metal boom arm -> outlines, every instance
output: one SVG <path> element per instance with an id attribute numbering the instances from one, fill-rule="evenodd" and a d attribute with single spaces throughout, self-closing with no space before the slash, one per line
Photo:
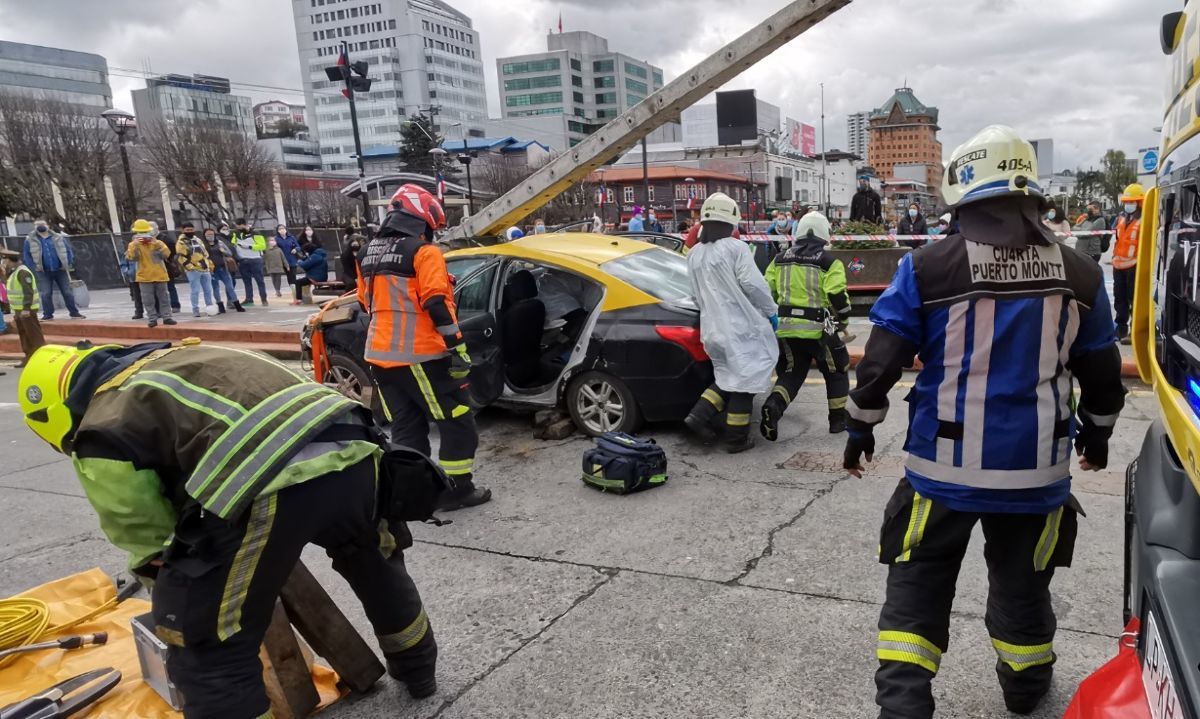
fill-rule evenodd
<path id="1" fill-rule="evenodd" d="M 571 185 L 632 146 L 643 137 L 800 34 L 848 4 L 852 0 L 795 0 L 610 122 L 577 145 L 549 162 L 520 184 L 447 233 L 443 239 L 452 240 L 497 233 L 533 213 Z"/>

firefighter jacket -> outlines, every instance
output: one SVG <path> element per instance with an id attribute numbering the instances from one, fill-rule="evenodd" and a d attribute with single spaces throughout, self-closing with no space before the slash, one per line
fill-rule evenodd
<path id="1" fill-rule="evenodd" d="M 9 303 L 14 314 L 18 312 L 35 312 L 40 310 L 40 297 L 37 286 L 35 273 L 27 266 L 22 264 L 16 267 L 11 273 L 6 282 Z"/>
<path id="2" fill-rule="evenodd" d="M 774 259 L 765 271 L 765 278 L 779 307 L 779 327 L 776 334 L 780 337 L 819 339 L 825 331 L 826 318 L 831 318 L 836 325 L 848 321 L 850 309 L 844 264 L 826 250 L 822 239 L 810 239 L 798 239 L 793 246 Z"/>
<path id="3" fill-rule="evenodd" d="M 93 387 L 72 387 L 67 404 L 87 403 L 71 448 L 75 469 L 110 541 L 130 554 L 130 568 L 139 568 L 163 551 L 185 509 L 196 508 L 235 523 L 256 498 L 349 466 L 381 451 L 366 431 L 369 419 L 360 405 L 262 355 L 238 349 L 197 345 L 166 347 L 158 343 L 148 353 Z M 362 439 L 324 439 L 335 425 L 358 425 Z M 77 395 L 91 393 L 90 401 Z"/>
<path id="4" fill-rule="evenodd" d="M 1123 404 L 1119 354 L 1109 301 L 1099 266 L 1085 255 L 1059 243 L 998 246 L 970 241 L 958 233 L 903 257 L 892 282 L 870 311 L 873 328 L 848 406 L 851 422 L 874 424 L 884 420 L 888 407 L 887 392 L 916 355 L 923 365 L 909 394 L 906 477 L 920 495 L 962 512 L 1047 513 L 1062 505 L 1069 496 L 1073 438 L 1077 430 L 1073 393 L 1076 380 L 1080 383 L 1079 415 L 1098 427 L 1112 427 Z"/>
<path id="5" fill-rule="evenodd" d="M 442 253 L 434 246 L 418 237 L 377 237 L 370 241 L 362 251 L 359 268 L 358 297 L 371 316 L 364 356 L 371 364 L 382 367 L 397 367 L 417 364 L 447 356 L 447 345 L 444 335 L 452 336 L 458 333 L 452 286 Z M 437 326 L 428 309 L 434 298 L 441 298 L 449 312 L 450 325 Z"/>
<path id="6" fill-rule="evenodd" d="M 1115 228 L 1116 241 L 1112 257 L 1112 262 L 1114 269 L 1127 269 L 1136 266 L 1140 231 L 1140 212 L 1133 215 L 1122 213 L 1118 219 Z"/>

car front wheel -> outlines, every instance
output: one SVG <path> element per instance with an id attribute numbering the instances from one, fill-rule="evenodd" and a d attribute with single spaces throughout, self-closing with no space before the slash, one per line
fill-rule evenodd
<path id="1" fill-rule="evenodd" d="M 370 409 L 378 415 L 381 408 L 378 403 L 377 392 L 367 369 L 362 366 L 349 355 L 338 350 L 330 350 L 328 354 L 329 366 L 324 379 L 324 384 L 333 388 L 349 398 L 359 402 Z"/>
<path id="2" fill-rule="evenodd" d="M 632 393 L 622 381 L 610 375 L 590 370 L 572 380 L 565 395 L 569 413 L 577 426 L 591 436 L 598 436 L 606 432 L 620 432 L 631 433 L 637 430 L 641 423 L 641 416 Z"/>

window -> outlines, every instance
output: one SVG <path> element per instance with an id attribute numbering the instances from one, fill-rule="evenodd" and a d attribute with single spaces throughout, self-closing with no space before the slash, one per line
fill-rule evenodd
<path id="1" fill-rule="evenodd" d="M 664 80 L 662 72 L 655 70 L 652 74 L 654 84 L 657 86 L 661 86 L 663 84 Z"/>
<path id="2" fill-rule="evenodd" d="M 655 187 L 652 183 L 648 188 L 648 202 L 651 202 L 655 201 Z"/>
<path id="3" fill-rule="evenodd" d="M 643 67 L 626 62 L 624 64 L 624 69 L 626 74 L 633 75 L 637 77 L 645 79 L 648 75 L 647 70 Z"/>
<path id="4" fill-rule="evenodd" d="M 583 87 L 583 82 L 582 77 L 573 75 L 572 78 L 572 85 L 578 87 Z"/>
<path id="5" fill-rule="evenodd" d="M 613 72 L 615 68 L 613 60 L 593 61 L 593 72 L 598 73 Z"/>
<path id="6" fill-rule="evenodd" d="M 582 71 L 582 66 L 580 60 L 576 59 L 570 59 L 570 65 L 571 69 L 577 71 Z"/>
<path id="7" fill-rule="evenodd" d="M 631 203 L 635 201 L 635 191 L 634 187 L 630 186 L 625 186 L 623 189 L 623 201 L 626 203 Z"/>
<path id="8" fill-rule="evenodd" d="M 618 115 L 618 111 L 614 109 L 600 109 L 596 111 L 596 117 L 599 119 L 604 119 L 616 117 Z"/>
<path id="9" fill-rule="evenodd" d="M 625 78 L 625 86 L 627 90 L 629 90 L 640 93 L 644 96 L 648 93 L 648 89 L 645 83 L 634 80 L 630 78 Z"/>
<path id="10" fill-rule="evenodd" d="M 579 92 L 573 92 L 573 101 L 577 103 L 581 103 L 585 102 L 583 93 Z"/>
<path id="11" fill-rule="evenodd" d="M 393 19 L 388 21 L 388 29 L 392 30 L 396 29 L 396 21 L 397 20 Z"/>
<path id="12" fill-rule="evenodd" d="M 506 106 L 512 107 L 513 106 L 562 103 L 562 92 L 547 92 L 522 95 L 508 96 L 506 99 Z"/>
<path id="13" fill-rule="evenodd" d="M 594 79 L 594 87 L 599 88 L 615 88 L 615 76 L 599 76 Z"/>
<path id="14" fill-rule="evenodd" d="M 542 76 L 504 80 L 505 91 L 524 90 L 536 88 L 557 87 L 561 85 L 561 76 L 557 75 L 551 76 Z"/>
<path id="15" fill-rule="evenodd" d="M 611 92 L 609 93 L 597 93 L 595 96 L 595 104 L 616 104 L 617 100 L 616 93 Z"/>
<path id="16" fill-rule="evenodd" d="M 560 68 L 560 62 L 558 58 L 549 58 L 542 60 L 537 60 L 515 63 L 505 63 L 502 67 L 502 74 L 508 75 L 521 74 L 533 72 L 558 71 Z"/>
<path id="17" fill-rule="evenodd" d="M 628 105 L 632 106 L 638 104 L 645 98 L 631 94 L 627 94 L 627 101 Z"/>
<path id="18" fill-rule="evenodd" d="M 669 302 L 693 304 L 691 284 L 689 277 L 687 260 L 681 255 L 659 247 L 655 247 L 600 264 L 600 269 L 663 301 Z"/>
<path id="19" fill-rule="evenodd" d="M 456 263 L 452 270 L 449 264 L 447 268 L 452 274 L 467 280 L 458 284 L 455 293 L 455 302 L 459 321 L 488 313 L 490 309 L 491 290 L 497 273 L 498 265 L 492 265 L 472 275 L 475 268 L 468 266 L 460 268 Z"/>

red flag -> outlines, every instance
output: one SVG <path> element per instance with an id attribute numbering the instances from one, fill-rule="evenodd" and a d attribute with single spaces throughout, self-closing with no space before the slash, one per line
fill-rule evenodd
<path id="1" fill-rule="evenodd" d="M 345 68 L 349 65 L 347 45 L 343 44 L 341 51 L 338 57 L 336 65 Z M 341 91 L 341 94 L 348 99 L 350 98 L 350 90 L 344 87 Z M 342 73 L 347 73 L 349 69 L 344 69 Z"/>
<path id="2" fill-rule="evenodd" d="M 558 21 L 558 30 L 560 34 L 563 32 L 563 27 L 561 10 L 560 13 Z"/>

